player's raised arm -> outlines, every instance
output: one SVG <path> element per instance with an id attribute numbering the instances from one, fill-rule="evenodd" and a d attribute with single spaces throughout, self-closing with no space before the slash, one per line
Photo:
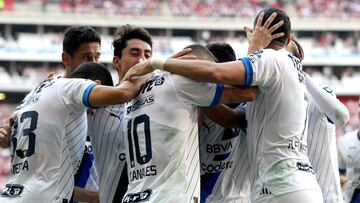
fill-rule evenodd
<path id="1" fill-rule="evenodd" d="M 225 128 L 246 128 L 245 111 L 235 111 L 223 104 L 238 103 L 249 102 L 255 99 L 257 94 L 257 87 L 241 87 L 225 86 L 220 100 L 220 104 L 213 108 L 205 107 L 201 107 L 201 109 L 207 117 L 208 117 L 213 121 Z"/>
<path id="2" fill-rule="evenodd" d="M 257 91 L 257 87 L 237 87 L 225 85 L 220 102 L 220 103 L 225 104 L 238 103 L 249 102 L 255 99 L 256 97 Z"/>
<path id="3" fill-rule="evenodd" d="M 104 106 L 108 105 L 125 103 L 125 102 L 129 101 L 137 95 L 140 90 L 142 86 L 149 77 L 147 76 L 142 76 L 132 80 L 122 82 L 121 84 L 115 87 L 99 85 L 95 86 L 91 91 L 89 97 L 89 104 L 94 107 Z"/>
<path id="4" fill-rule="evenodd" d="M 214 108 L 206 107 L 201 107 L 202 112 L 209 118 L 216 123 L 221 126 L 225 128 L 246 128 L 247 124 L 245 116 L 245 112 L 244 110 L 240 110 L 238 109 L 234 110 L 229 107 L 225 105 L 219 105 Z"/>
<path id="5" fill-rule="evenodd" d="M 244 26 L 244 30 L 249 43 L 248 51 L 248 55 L 255 52 L 268 46 L 272 40 L 284 36 L 284 32 L 276 33 L 272 33 L 284 24 L 284 21 L 282 20 L 270 27 L 271 24 L 277 15 L 278 14 L 274 12 L 266 21 L 263 25 L 261 25 L 263 21 L 264 13 L 263 11 L 259 16 L 256 22 L 256 24 L 253 30 L 248 27 Z"/>
<path id="6" fill-rule="evenodd" d="M 167 71 L 171 73 L 178 74 L 190 78 L 194 80 L 207 82 L 228 84 L 233 85 L 244 85 L 247 75 L 244 63 L 240 61 L 224 63 L 217 63 L 200 60 L 180 60 L 171 58 L 167 60 L 152 59 L 133 66 L 126 74 L 123 80 L 130 80 L 132 77 L 146 74 L 158 69 Z M 270 26 L 277 14 L 275 13 L 262 25 L 261 25 L 263 13 L 260 17 L 261 19 L 258 21 L 254 30 L 246 29 L 250 44 L 249 49 L 255 51 L 269 44 L 274 39 L 283 36 L 284 33 L 271 34 L 284 23 L 281 21 L 270 27 Z"/>
<path id="7" fill-rule="evenodd" d="M 110 73 L 104 65 L 90 62 L 81 64 L 72 74 L 69 78 L 79 78 L 93 80 L 87 82 L 87 86 L 82 94 L 80 95 L 82 98 L 82 104 L 88 107 L 97 107 L 110 105 L 117 104 L 121 104 L 129 101 L 137 95 L 142 86 L 145 82 L 152 74 L 147 75 L 135 78 L 131 80 L 122 82 L 122 83 L 115 87 L 113 85 L 112 78 Z M 76 97 L 69 97 L 78 103 L 78 99 L 79 95 L 75 93 Z M 74 89 L 74 87 L 70 85 L 69 89 Z M 96 82 L 102 85 L 96 85 L 95 81 Z M 75 80 L 75 84 L 77 84 Z"/>
<path id="8" fill-rule="evenodd" d="M 151 72 L 157 69 L 163 70 L 199 81 L 215 83 L 221 83 L 235 85 L 243 85 L 246 77 L 245 67 L 242 61 L 238 61 L 225 63 L 218 63 L 201 60 L 189 60 L 173 59 L 171 58 L 166 60 L 152 59 L 138 64 L 134 66 L 128 71 L 123 80 L 130 80 L 131 78 Z"/>
<path id="9" fill-rule="evenodd" d="M 319 106 L 328 117 L 331 121 L 338 125 L 344 125 L 349 119 L 349 113 L 345 105 L 338 100 L 335 95 L 332 94 L 332 90 L 328 89 L 328 90 L 319 87 L 319 85 L 315 84 L 313 80 L 306 73 L 305 77 L 306 85 L 307 89 L 314 99 L 319 105 Z"/>

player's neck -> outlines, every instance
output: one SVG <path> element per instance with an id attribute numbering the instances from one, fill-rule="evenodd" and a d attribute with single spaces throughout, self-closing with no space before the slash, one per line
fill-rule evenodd
<path id="1" fill-rule="evenodd" d="M 282 44 L 277 43 L 273 42 L 271 43 L 266 47 L 268 48 L 276 50 L 279 50 L 284 48 L 286 47 Z"/>

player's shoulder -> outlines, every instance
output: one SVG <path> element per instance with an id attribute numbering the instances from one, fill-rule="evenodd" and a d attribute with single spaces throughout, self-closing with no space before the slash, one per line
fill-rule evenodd
<path id="1" fill-rule="evenodd" d="M 56 82 L 59 83 L 67 83 L 80 82 L 87 81 L 87 79 L 77 78 L 59 78 L 54 80 L 58 81 Z"/>
<path id="2" fill-rule="evenodd" d="M 285 50 L 284 49 L 278 50 L 267 48 L 266 49 L 262 49 L 255 52 L 247 56 L 251 62 L 258 61 L 266 61 L 267 65 L 269 63 L 280 64 L 288 60 L 289 57 L 287 56 L 291 53 L 289 53 Z"/>
<path id="3" fill-rule="evenodd" d="M 336 97 L 336 95 L 334 91 L 330 86 L 326 85 L 320 84 L 320 87 L 325 91 L 331 95 L 335 97 Z"/>
<path id="4" fill-rule="evenodd" d="M 345 134 L 339 138 L 339 143 L 346 145 L 349 143 L 352 143 L 358 139 L 357 133 L 358 135 L 358 130 L 354 130 L 356 131 L 352 131 Z"/>

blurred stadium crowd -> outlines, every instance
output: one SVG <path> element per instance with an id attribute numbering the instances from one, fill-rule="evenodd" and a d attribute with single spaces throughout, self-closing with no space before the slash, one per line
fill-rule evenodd
<path id="1" fill-rule="evenodd" d="M 360 18 L 360 6 L 358 1 L 346 0 L 271 0 L 267 1 L 263 0 L 171 0 L 167 1 L 163 0 L 34 0 L 19 0 L 15 2 L 20 2 L 27 6 L 34 6 L 43 11 L 54 11 L 78 13 L 92 13 L 96 10 L 96 14 L 142 15 L 164 15 L 187 16 L 216 17 L 253 17 L 261 8 L 268 7 L 275 7 L 288 10 L 290 15 L 305 18 L 319 17 L 344 18 Z M 14 0 L 0 0 L 0 9 L 11 11 L 15 10 L 13 4 Z"/>
<path id="2" fill-rule="evenodd" d="M 15 36 L 7 36 L 7 38 L 0 36 L 0 53 L 4 57 L 10 58 L 15 55 L 24 57 L 27 55 L 37 55 L 41 58 L 57 58 L 60 54 L 61 49 L 62 33 L 47 33 L 43 34 L 33 33 L 19 33 Z M 324 32 L 317 37 L 303 37 L 299 39 L 305 50 L 305 60 L 328 59 L 341 58 L 341 60 L 358 60 L 360 56 L 359 46 L 360 40 L 349 36 L 341 36 L 336 32 Z M 11 68 L 5 67 L 0 64 L 0 85 L 4 85 L 12 83 L 13 85 L 22 84 L 32 86 L 45 77 L 49 71 L 54 71 L 55 73 L 62 74 L 63 68 L 61 64 L 51 64 L 44 68 L 42 63 L 28 63 L 24 62 L 16 64 L 16 68 Z M 320 82 L 331 85 L 335 90 L 342 89 L 349 89 L 360 86 L 360 75 L 359 68 L 349 67 L 345 67 L 341 66 L 315 67 L 307 66 L 306 70 L 310 75 L 314 74 Z M 194 43 L 195 40 L 190 37 L 172 37 L 154 36 L 154 55 L 164 58 L 177 51 L 182 49 L 187 44 Z M 247 41 L 244 36 L 239 36 L 232 38 L 226 38 L 223 36 L 211 36 L 204 30 L 200 42 L 203 43 L 211 41 L 225 41 L 231 43 L 239 56 L 246 54 Z M 102 58 L 110 58 L 112 53 L 110 41 L 112 36 L 103 36 Z"/>

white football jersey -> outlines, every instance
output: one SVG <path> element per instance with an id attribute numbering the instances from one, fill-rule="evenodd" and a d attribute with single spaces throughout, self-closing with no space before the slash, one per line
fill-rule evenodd
<path id="1" fill-rule="evenodd" d="M 345 168 L 348 180 L 346 184 L 346 200 L 349 201 L 351 200 L 355 189 L 360 187 L 360 139 L 358 135 L 359 131 L 352 131 L 339 138 L 338 145 L 338 159 L 340 168 Z"/>
<path id="2" fill-rule="evenodd" d="M 212 121 L 205 116 L 203 123 L 200 129 L 199 137 L 200 151 L 201 190 L 201 202 L 214 203 L 246 203 L 250 202 L 250 183 L 248 177 L 249 170 L 248 155 L 246 139 L 246 132 L 242 129 L 226 129 Z"/>
<path id="3" fill-rule="evenodd" d="M 245 65 L 246 71 L 246 80 L 245 85 L 258 86 L 259 90 L 256 99 L 252 102 L 247 103 L 247 108 L 246 115 L 248 123 L 247 134 L 249 154 L 250 174 L 250 182 L 254 183 L 252 187 L 252 198 L 256 199 L 263 195 L 270 194 L 278 195 L 298 191 L 304 189 L 315 189 L 320 190 L 307 156 L 307 128 L 306 124 L 307 118 L 306 113 L 307 103 L 306 88 L 304 82 L 304 74 L 301 72 L 302 66 L 298 59 L 288 52 L 283 49 L 277 51 L 272 49 L 264 49 L 241 59 Z"/>
<path id="4" fill-rule="evenodd" d="M 335 125 L 329 122 L 328 118 L 324 112 L 320 109 L 319 104 L 316 103 L 313 98 L 309 93 L 308 95 L 308 107 L 307 111 L 308 117 L 308 153 L 309 159 L 315 171 L 317 180 L 322 190 L 323 197 L 325 203 L 339 203 L 343 202 L 342 193 L 340 183 L 338 163 L 337 156 L 336 137 L 335 132 Z"/>
<path id="5" fill-rule="evenodd" d="M 74 182 L 74 174 L 73 165 L 71 157 L 75 155 L 70 152 L 66 135 L 65 126 L 69 121 L 71 112 L 82 114 L 88 104 L 88 97 L 91 90 L 96 84 L 92 81 L 80 79 L 59 79 L 46 82 L 32 91 L 23 105 L 18 111 L 16 121 L 13 128 L 11 145 L 12 157 L 12 167 L 11 174 L 6 187 L 0 198 L 0 202 L 60 202 L 69 202 L 73 192 Z M 80 150 L 83 154 L 83 146 Z"/>
<path id="6" fill-rule="evenodd" d="M 70 157 L 72 164 L 74 175 L 76 174 L 80 166 L 83 157 L 86 144 L 87 128 L 88 128 L 87 123 L 87 118 L 85 110 L 81 112 L 72 112 L 70 113 L 65 125 L 65 135 L 66 133 L 65 139 L 67 143 L 69 151 L 69 153 L 73 156 L 70 156 Z"/>
<path id="7" fill-rule="evenodd" d="M 123 200 L 124 203 L 133 202 L 151 202 L 155 203 L 166 202 L 192 203 L 199 198 L 200 188 L 199 150 L 198 139 L 197 110 L 197 106 L 214 106 L 219 102 L 222 92 L 223 85 L 203 83 L 196 82 L 178 75 L 172 75 L 166 71 L 162 73 L 158 73 L 146 82 L 138 96 L 125 105 L 124 120 L 125 137 L 128 157 L 127 161 L 129 180 L 129 185 L 128 190 Z"/>
<path id="8" fill-rule="evenodd" d="M 80 166 L 76 174 L 75 175 L 75 186 L 89 190 L 94 191 L 98 191 L 98 174 L 96 169 L 92 145 L 90 136 L 88 136 L 90 135 L 86 136 L 85 151 L 84 151 Z M 85 129 L 84 132 L 87 132 L 87 129 Z M 77 200 L 72 202 L 77 203 Z"/>
<path id="9" fill-rule="evenodd" d="M 95 158 L 95 165 L 97 169 L 99 177 L 99 190 L 100 202 L 104 202 L 108 203 L 121 201 L 121 200 L 127 189 L 128 179 L 126 167 L 125 144 L 122 129 L 123 112 L 124 104 L 103 107 L 96 109 L 95 115 L 88 115 L 88 133 L 91 137 L 93 151 Z"/>

